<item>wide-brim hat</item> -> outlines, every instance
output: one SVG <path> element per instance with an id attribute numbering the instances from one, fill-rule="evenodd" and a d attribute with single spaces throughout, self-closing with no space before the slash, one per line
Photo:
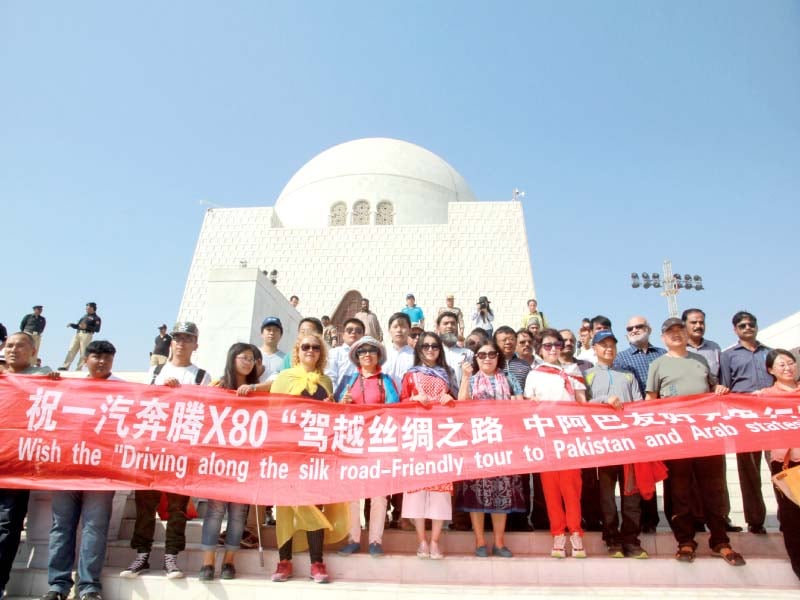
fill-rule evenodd
<path id="1" fill-rule="evenodd" d="M 357 366 L 359 365 L 358 357 L 356 356 L 356 352 L 359 348 L 367 345 L 372 346 L 378 349 L 378 364 L 383 365 L 386 360 L 386 351 L 384 345 L 376 339 L 370 336 L 365 336 L 354 342 L 349 351 L 349 358 L 352 363 Z"/>

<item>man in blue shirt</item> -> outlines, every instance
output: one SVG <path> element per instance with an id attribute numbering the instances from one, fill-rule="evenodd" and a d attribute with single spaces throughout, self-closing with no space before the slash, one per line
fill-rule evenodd
<path id="1" fill-rule="evenodd" d="M 643 398 L 645 394 L 647 377 L 650 364 L 658 357 L 663 355 L 667 352 L 662 348 L 651 345 L 649 339 L 652 330 L 646 318 L 642 316 L 632 316 L 626 325 L 627 338 L 630 343 L 630 347 L 618 353 L 612 368 L 633 372 Z M 643 533 L 654 533 L 659 520 L 656 495 L 650 500 L 642 500 L 641 528 Z"/>
<path id="2" fill-rule="evenodd" d="M 720 359 L 720 383 L 734 393 L 750 393 L 770 386 L 774 383 L 766 368 L 766 356 L 770 349 L 757 342 L 756 338 L 758 330 L 756 317 L 749 312 L 739 311 L 732 318 L 734 331 L 739 340 L 736 345 L 722 352 Z M 766 516 L 766 509 L 761 490 L 761 459 L 762 451 L 737 453 L 737 463 L 745 518 L 750 532 L 756 534 L 766 534 L 764 523 Z"/>
<path id="3" fill-rule="evenodd" d="M 415 302 L 415 296 L 411 293 L 406 294 L 406 307 L 402 308 L 402 312 L 408 315 L 412 327 L 418 326 L 424 330 L 424 315 L 422 309 L 417 306 Z"/>

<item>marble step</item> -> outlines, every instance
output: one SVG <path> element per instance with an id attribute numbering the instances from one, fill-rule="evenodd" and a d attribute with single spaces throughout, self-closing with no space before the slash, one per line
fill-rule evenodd
<path id="1" fill-rule="evenodd" d="M 202 583 L 197 580 L 196 571 L 184 564 L 191 553 L 181 555 L 188 577 L 182 580 L 167 580 L 159 568 L 134 580 L 121 579 L 116 568 L 106 567 L 103 578 L 105 600 L 172 598 L 177 593 L 189 592 L 192 599 L 209 597 L 243 600 L 257 593 L 281 593 L 281 598 L 290 597 L 303 587 L 302 596 L 333 593 L 334 588 L 344 588 L 351 600 L 377 585 L 386 585 L 395 597 L 416 595 L 421 585 L 438 596 L 451 586 L 460 586 L 462 591 L 477 597 L 497 598 L 498 590 L 511 590 L 519 597 L 535 586 L 557 586 L 598 589 L 606 587 L 649 588 L 684 588 L 691 598 L 697 589 L 720 586 L 732 591 L 739 589 L 762 590 L 792 590 L 796 598 L 798 582 L 787 561 L 775 558 L 749 558 L 746 567 L 732 567 L 702 551 L 693 564 L 680 563 L 671 558 L 653 558 L 648 560 L 618 559 L 603 557 L 556 559 L 545 557 L 518 557 L 507 559 L 451 555 L 442 560 L 424 560 L 412 555 L 390 555 L 380 560 L 363 555 L 347 557 L 325 556 L 333 586 L 307 586 L 309 568 L 307 555 L 301 554 L 294 558 L 295 578 L 281 585 L 268 580 L 277 559 L 276 552 L 266 552 L 264 569 L 259 568 L 257 553 L 243 552 L 235 559 L 239 575 L 236 580 Z M 39 596 L 47 591 L 47 569 L 17 567 L 13 570 L 7 593 L 12 596 Z"/>

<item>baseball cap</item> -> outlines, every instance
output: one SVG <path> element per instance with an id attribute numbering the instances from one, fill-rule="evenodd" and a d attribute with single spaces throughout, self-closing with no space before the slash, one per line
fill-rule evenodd
<path id="1" fill-rule="evenodd" d="M 672 317 L 665 320 L 662 325 L 661 330 L 662 333 L 666 332 L 669 329 L 675 326 L 679 326 L 684 327 L 685 325 L 683 321 L 679 318 L 675 317 Z"/>
<path id="2" fill-rule="evenodd" d="M 35 305 L 32 307 L 35 311 L 35 309 L 43 309 L 43 306 L 41 305 Z"/>
<path id="3" fill-rule="evenodd" d="M 161 329 L 167 329 L 167 325 L 165 324 L 163 324 L 158 327 L 159 331 Z"/>
<path id="4" fill-rule="evenodd" d="M 406 299 L 411 298 L 415 299 L 415 297 L 413 293 L 407 293 L 406 295 Z"/>
<path id="5" fill-rule="evenodd" d="M 86 306 L 90 306 L 94 309 L 96 310 L 97 306 L 95 302 L 88 302 L 87 301 Z"/>
<path id="6" fill-rule="evenodd" d="M 198 337 L 199 334 L 198 329 L 195 323 L 187 321 L 182 321 L 180 322 L 176 322 L 173 328 L 171 333 L 172 335 L 179 334 L 188 334 L 193 336 Z"/>
<path id="7" fill-rule="evenodd" d="M 601 330 L 594 335 L 592 339 L 592 346 L 604 340 L 609 338 L 613 339 L 615 343 L 618 342 L 616 337 L 611 330 Z"/>
<path id="8" fill-rule="evenodd" d="M 454 294 L 450 293 L 449 292 L 446 296 L 446 299 L 454 299 Z"/>
<path id="9" fill-rule="evenodd" d="M 282 335 L 284 330 L 281 322 L 279 318 L 272 316 L 267 316 L 262 322 L 261 326 L 261 330 L 269 326 L 274 326 L 278 328 Z"/>

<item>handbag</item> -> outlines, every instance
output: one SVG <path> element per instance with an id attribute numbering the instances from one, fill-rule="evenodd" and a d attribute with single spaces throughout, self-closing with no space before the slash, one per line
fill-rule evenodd
<path id="1" fill-rule="evenodd" d="M 787 449 L 786 455 L 783 461 L 783 467 L 780 472 L 773 475 L 772 480 L 773 484 L 790 500 L 800 507 L 800 465 L 789 468 L 791 449 Z"/>

